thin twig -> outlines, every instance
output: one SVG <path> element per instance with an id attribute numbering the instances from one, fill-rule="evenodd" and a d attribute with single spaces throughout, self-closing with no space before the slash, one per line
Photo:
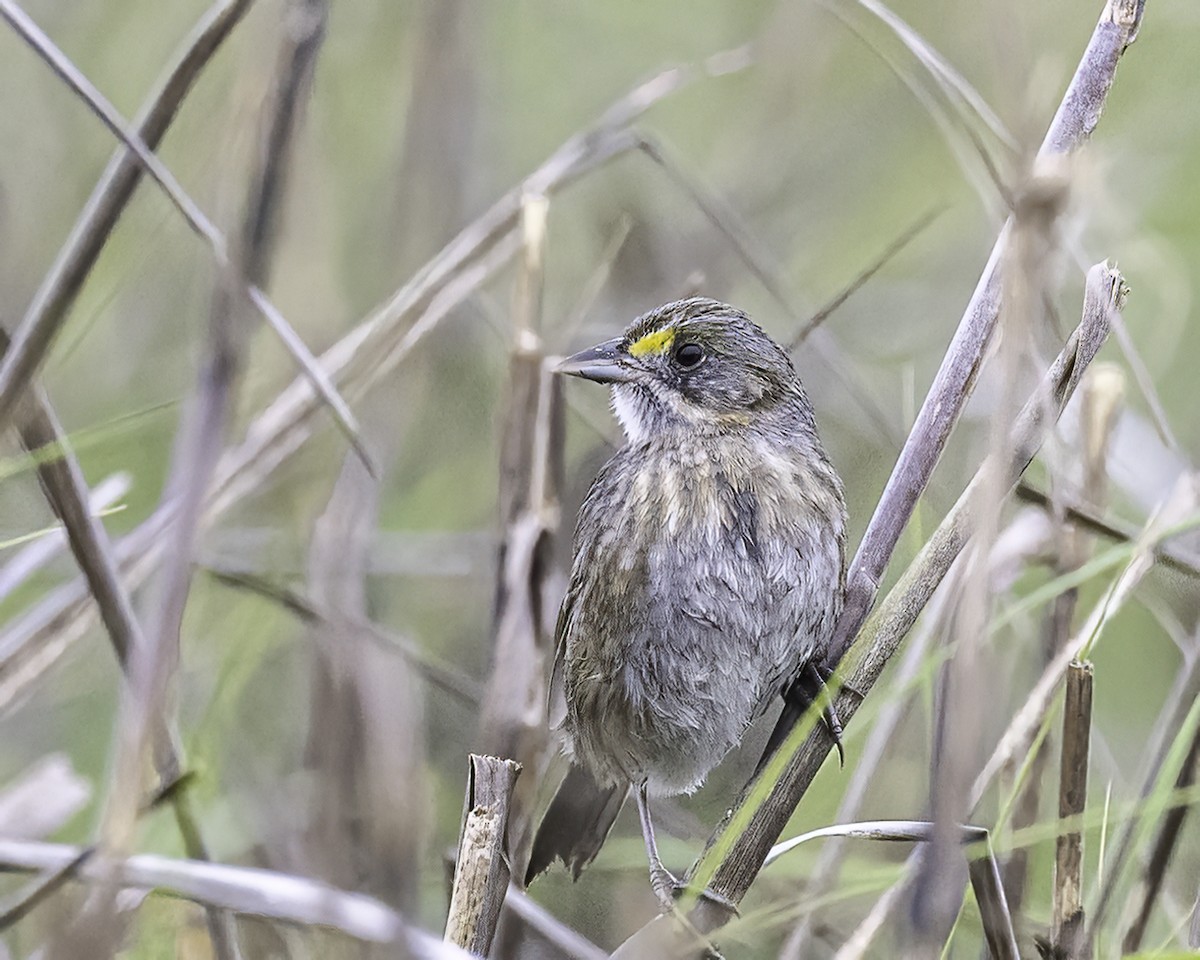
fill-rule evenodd
<path id="1" fill-rule="evenodd" d="M 1089 507 L 1081 503 L 1064 500 L 1061 507 L 1065 519 L 1080 528 L 1103 537 L 1115 543 L 1130 543 L 1137 539 L 1139 532 L 1134 525 L 1115 519 L 1106 519 Z M 1155 561 L 1189 576 L 1200 578 L 1200 558 L 1182 548 L 1177 543 L 1159 543 L 1154 546 Z M 1026 480 L 1021 480 L 1014 492 L 1016 497 L 1053 514 L 1054 505 L 1051 497 Z"/>
<path id="2" fill-rule="evenodd" d="M 95 848 L 86 847 L 81 849 L 76 857 L 70 860 L 58 869 L 49 870 L 32 882 L 27 888 L 20 891 L 9 901 L 0 906 L 0 930 L 4 930 L 22 919 L 38 906 L 63 887 L 95 852 Z"/>
<path id="3" fill-rule="evenodd" d="M 852 296 L 939 217 L 947 209 L 941 205 L 928 210 L 902 231 L 877 257 L 834 296 L 810 316 L 787 344 L 788 352 L 795 351 L 817 329 Z"/>

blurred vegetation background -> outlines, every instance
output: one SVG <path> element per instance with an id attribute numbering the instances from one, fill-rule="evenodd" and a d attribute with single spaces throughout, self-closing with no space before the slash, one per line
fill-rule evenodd
<path id="1" fill-rule="evenodd" d="M 845 481 L 856 543 L 1004 218 L 1004 202 L 960 122 L 938 123 L 928 75 L 889 27 L 850 0 L 576 4 L 535 0 L 406 0 L 388 3 L 333 3 L 291 157 L 267 289 L 315 353 L 336 342 L 465 226 L 619 97 L 660 70 L 750 43 L 746 68 L 697 80 L 662 100 L 639 122 L 690 182 L 735 212 L 784 296 L 774 297 L 683 187 L 641 152 L 617 157 L 550 200 L 542 334 L 551 354 L 614 334 L 639 312 L 693 291 L 733 302 L 784 342 L 917 221 L 932 220 L 796 352 L 828 448 Z M 373 668 L 393 686 L 373 746 L 403 787 L 392 816 L 411 832 L 403 896 L 356 862 L 342 871 L 320 841 L 326 813 L 337 819 L 337 758 L 354 753 L 355 720 L 327 726 L 314 669 L 326 641 L 277 602 L 214 577 L 218 570 L 300 590 L 359 546 L 340 526 L 315 534 L 341 471 L 347 445 L 324 413 L 299 452 L 203 533 L 184 625 L 176 697 L 201 825 L 217 859 L 309 873 L 402 903 L 422 926 L 440 930 L 446 906 L 445 857 L 457 838 L 467 753 L 479 746 L 478 708 L 422 680 L 404 657 L 384 651 Z M 1139 39 L 1122 63 L 1100 128 L 1073 166 L 1056 305 L 1062 324 L 1037 338 L 1047 360 L 1078 317 L 1084 267 L 1113 257 L 1134 289 L 1124 319 L 1178 444 L 1163 444 L 1132 377 L 1109 461 L 1111 513 L 1140 527 L 1200 447 L 1195 375 L 1200 333 L 1193 319 L 1200 251 L 1200 7 L 1189 0 L 1151 0 Z M 499 537 L 498 494 L 516 271 L 508 265 L 452 312 L 354 407 L 384 470 L 361 556 L 363 602 L 371 620 L 479 684 L 488 678 Z M 142 184 L 91 274 L 41 375 L 92 485 L 124 473 L 130 486 L 105 524 L 114 536 L 132 530 L 160 504 L 177 432 L 203 356 L 214 280 L 211 256 L 158 191 Z M 9 29 L 0 30 L 0 324 L 14 330 L 115 146 L 111 136 Z M 1010 131 L 1015 149 L 984 140 L 1002 181 L 1014 179 L 1039 142 L 1100 13 L 1099 0 L 980 0 L 950 5 L 897 0 L 890 7 L 965 75 Z M 257 0 L 184 104 L 159 153 L 202 208 L 231 235 L 236 230 L 281 44 L 300 4 Z M 1148 735 L 1194 631 L 1195 581 L 1155 571 L 1097 645 L 1092 802 L 1134 798 Z M 120 676 L 101 628 L 94 625 L 33 683 L 0 705 L 0 785 L 57 751 L 92 785 L 92 798 L 54 836 L 81 844 L 93 837 L 112 754 Z M 128 118 L 206 5 L 202 2 L 30 0 L 24 8 Z M 611 948 L 653 914 L 637 820 L 627 812 L 599 859 L 576 886 L 559 869 L 532 887 L 535 897 L 602 946 Z M 933 674 L 928 669 L 861 809 L 863 819 L 926 815 Z M 900 571 L 974 471 L 985 445 L 996 374 L 986 374 L 891 566 Z M 600 388 L 569 384 L 559 573 L 575 507 L 618 432 Z M 978 705 L 994 740 L 1039 673 L 1042 606 L 1008 622 L 987 646 L 994 684 Z M 819 955 L 842 941 L 892 879 L 906 850 L 855 845 L 834 898 L 820 907 Z M 750 772 L 758 751 L 750 745 L 667 815 L 666 861 L 683 870 Z M 820 848 L 815 844 L 765 872 L 734 935 L 747 956 L 772 956 L 794 920 L 766 908 L 793 901 Z M 261 325 L 248 339 L 228 443 L 294 378 L 294 362 Z M 54 525 L 26 455 L 7 439 L 0 462 L 0 539 L 10 541 Z M 150 898 L 139 911 L 129 956 L 152 957 L 203 947 L 202 914 L 176 900 Z M 794 833 L 829 823 L 889 685 L 885 679 L 847 733 L 847 769 L 828 762 L 793 820 Z M 1196 898 L 1200 828 L 1188 822 L 1148 944 L 1165 941 Z M 63 553 L 0 603 L 0 634 L 77 569 Z M 1048 921 L 1053 838 L 1032 846 L 1026 914 L 1034 929 Z M 167 813 L 144 818 L 137 849 L 180 855 L 178 834 Z M 30 954 L 58 915 L 51 904 L 6 934 L 13 956 Z M 1052 577 L 1032 562 L 1000 602 L 1010 604 Z M 1099 825 L 1087 836 L 1088 877 L 1098 871 Z M 1054 763 L 1042 795 L 1044 817 L 1054 819 Z M 1090 609 L 1107 580 L 1085 583 L 1079 609 Z M 1112 341 L 1101 358 L 1128 370 L 1128 355 Z M 963 937 L 953 956 L 976 955 L 978 934 Z M 1059 453 L 1071 463 L 1069 423 Z M 260 930 L 267 953 L 285 948 Z M 7 544 L 0 565 L 26 546 Z"/>

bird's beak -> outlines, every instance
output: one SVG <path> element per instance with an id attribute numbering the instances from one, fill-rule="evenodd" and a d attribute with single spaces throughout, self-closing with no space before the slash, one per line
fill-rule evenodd
<path id="1" fill-rule="evenodd" d="M 622 338 L 615 338 L 569 356 L 561 361 L 555 370 L 560 373 L 603 383 L 620 383 L 634 381 L 637 377 L 637 371 L 627 364 L 627 359 L 621 349 Z"/>

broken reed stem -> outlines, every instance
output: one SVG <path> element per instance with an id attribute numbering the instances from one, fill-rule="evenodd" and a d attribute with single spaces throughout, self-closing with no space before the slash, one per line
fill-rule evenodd
<path id="1" fill-rule="evenodd" d="M 1011 912 L 1007 904 L 998 863 L 993 853 L 989 849 L 986 855 L 968 860 L 968 873 L 980 914 L 981 923 L 992 960 L 1021 960 Z"/>
<path id="2" fill-rule="evenodd" d="M 1091 663 L 1072 660 L 1067 669 L 1060 767 L 1059 818 L 1064 819 L 1081 815 L 1086 806 L 1092 712 L 1093 670 Z M 1083 854 L 1082 831 L 1074 830 L 1059 835 L 1056 845 L 1051 942 L 1071 958 L 1079 956 L 1083 926 L 1082 887 Z"/>
<path id="3" fill-rule="evenodd" d="M 486 957 L 490 950 L 510 880 L 510 867 L 506 844 L 510 801 L 522 766 L 510 760 L 471 754 L 454 881 L 444 939 L 480 957 Z"/>

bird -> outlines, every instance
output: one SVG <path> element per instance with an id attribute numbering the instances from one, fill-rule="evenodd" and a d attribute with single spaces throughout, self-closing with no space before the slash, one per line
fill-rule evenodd
<path id="1" fill-rule="evenodd" d="M 680 885 L 658 856 L 649 798 L 691 794 L 792 681 L 818 662 L 830 638 L 844 590 L 846 509 L 842 482 L 820 440 L 812 406 L 787 352 L 743 312 L 717 300 L 695 297 L 662 305 L 635 319 L 621 335 L 565 358 L 557 372 L 610 386 L 612 408 L 626 441 L 599 470 L 578 512 L 569 583 L 557 622 L 549 695 L 549 722 L 560 731 L 570 766 L 534 837 L 525 878 L 526 885 L 558 858 L 578 877 L 597 854 L 630 791 L 635 796 L 654 895 L 667 911 Z"/>

